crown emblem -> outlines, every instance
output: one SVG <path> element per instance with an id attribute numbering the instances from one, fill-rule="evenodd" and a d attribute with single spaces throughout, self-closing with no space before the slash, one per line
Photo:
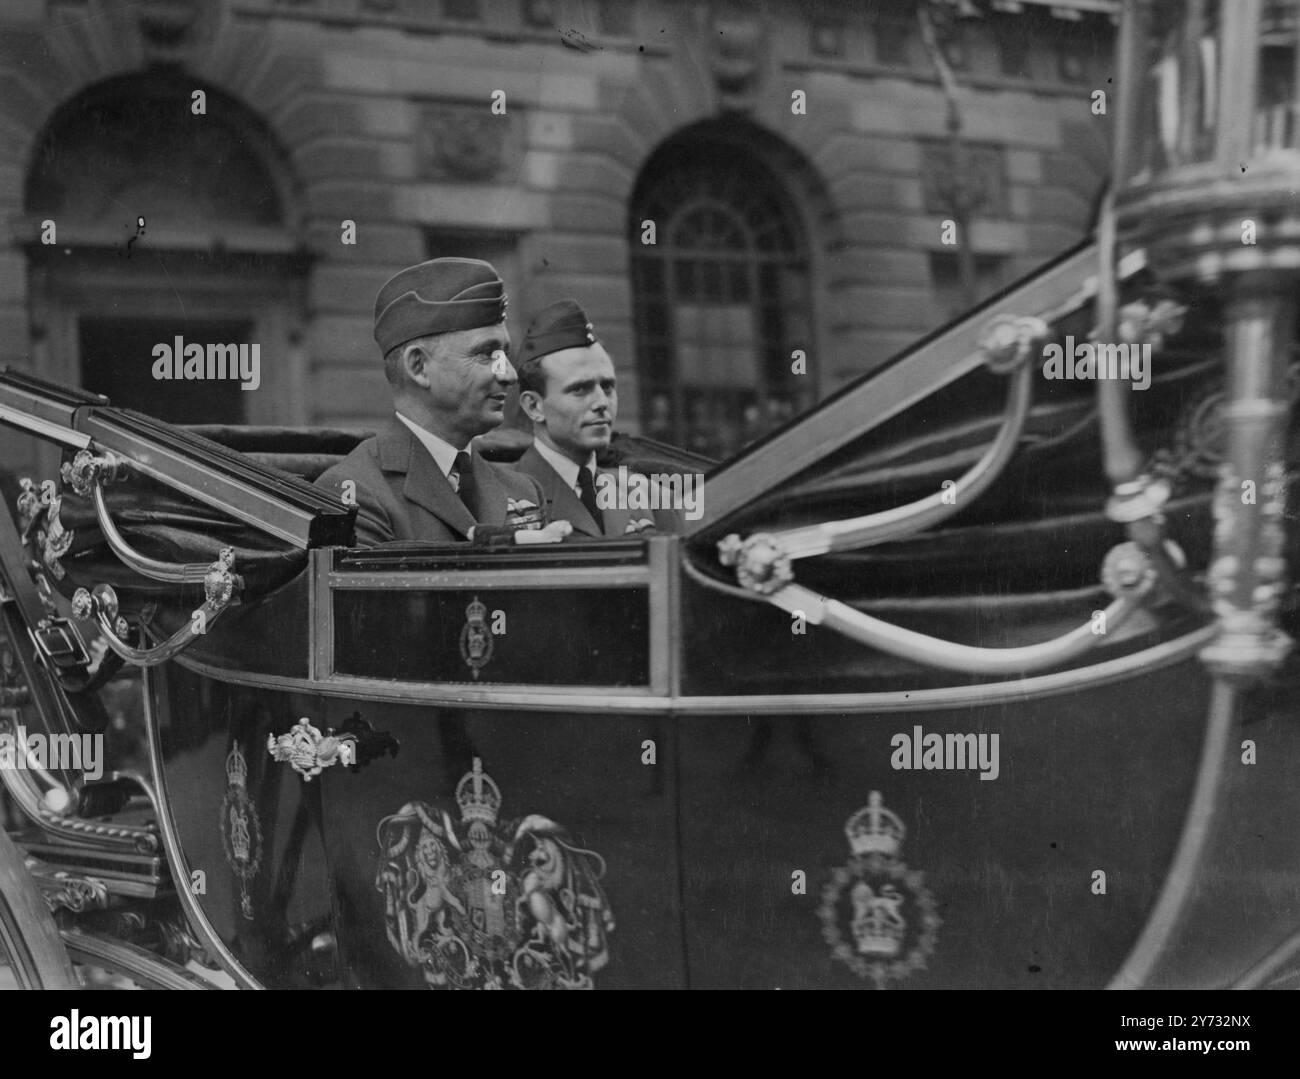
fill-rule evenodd
<path id="1" fill-rule="evenodd" d="M 254 920 L 255 912 L 250 887 L 259 870 L 262 856 L 262 835 L 258 812 L 247 792 L 247 762 L 239 742 L 235 741 L 226 759 L 225 766 L 228 785 L 222 801 L 219 816 L 222 847 L 228 866 L 240 885 L 240 912 L 246 920 Z"/>
<path id="2" fill-rule="evenodd" d="M 462 777 L 456 788 L 455 797 L 460 809 L 462 822 L 484 821 L 489 825 L 495 825 L 502 800 L 500 790 L 492 779 L 482 769 L 481 758 L 474 757 L 473 770 Z"/>
<path id="3" fill-rule="evenodd" d="M 846 964 L 859 977 L 872 979 L 878 988 L 925 968 L 927 960 L 934 952 L 939 924 L 935 900 L 925 886 L 923 872 L 908 868 L 898 857 L 907 831 L 900 817 L 885 807 L 879 791 L 870 791 L 867 803 L 846 820 L 844 828 L 851 851 L 847 864 L 832 870 L 818 913 L 823 925 L 823 937 L 832 947 L 832 957 Z"/>
<path id="4" fill-rule="evenodd" d="M 851 925 L 857 951 L 860 955 L 887 957 L 896 956 L 901 948 L 907 924 L 899 912 L 905 897 L 893 884 L 884 884 L 877 894 L 867 881 L 860 880 L 849 890 L 853 913 Z"/>
<path id="5" fill-rule="evenodd" d="M 845 825 L 845 833 L 848 839 L 851 852 L 856 855 L 880 854 L 886 857 L 894 857 L 901 847 L 906 831 L 904 824 L 898 816 L 883 806 L 881 792 L 871 791 L 867 806 L 860 809 L 849 818 Z"/>
<path id="6" fill-rule="evenodd" d="M 247 763 L 242 753 L 239 743 L 235 742 L 226 759 L 226 774 L 229 787 L 241 789 L 246 788 L 247 772 Z"/>
<path id="7" fill-rule="evenodd" d="M 460 651 L 474 678 L 478 680 L 480 670 L 490 661 L 494 642 L 486 622 L 488 611 L 487 606 L 476 595 L 466 608 L 466 623 L 462 629 L 460 637 Z"/>

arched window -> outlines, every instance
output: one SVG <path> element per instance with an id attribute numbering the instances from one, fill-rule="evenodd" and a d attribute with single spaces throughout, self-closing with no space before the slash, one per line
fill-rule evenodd
<path id="1" fill-rule="evenodd" d="M 107 394 L 115 402 L 179 423 L 301 422 L 303 250 L 295 213 L 298 202 L 285 158 L 256 114 L 214 88 L 207 88 L 206 114 L 192 112 L 193 81 L 168 70 L 123 76 L 91 87 L 62 105 L 36 140 L 27 174 L 25 208 L 32 232 L 43 232 L 42 221 L 56 226 L 56 242 L 28 244 L 34 364 L 39 375 Z M 154 347 L 162 344 L 174 349 L 178 339 L 185 345 L 243 349 L 250 361 L 257 347 L 258 392 L 244 392 L 238 374 L 202 380 L 159 379 L 154 371 Z"/>
<path id="2" fill-rule="evenodd" d="M 186 226 L 278 225 L 282 220 L 281 198 L 269 169 L 245 132 L 222 115 L 214 99 L 212 116 L 191 114 L 189 86 L 164 78 L 138 77 L 90 90 L 63 107 L 43 132 L 34 152 L 27 182 L 27 207 L 30 212 L 51 215 L 73 225 L 118 227 L 136 212 L 153 214 L 160 226 L 180 221 Z"/>
<path id="3" fill-rule="evenodd" d="M 810 374 L 792 373 L 792 354 L 797 348 L 812 355 L 811 293 L 806 240 L 798 217 L 777 177 L 758 156 L 746 153 L 738 144 L 693 138 L 664 145 L 645 166 L 630 206 L 639 392 L 643 433 L 717 457 L 728 456 L 809 405 L 815 396 Z M 645 222 L 655 222 L 655 244 L 641 243 Z"/>

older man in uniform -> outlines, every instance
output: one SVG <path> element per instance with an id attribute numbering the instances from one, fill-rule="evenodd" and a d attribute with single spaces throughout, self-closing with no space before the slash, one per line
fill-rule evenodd
<path id="1" fill-rule="evenodd" d="M 510 338 L 504 322 L 507 300 L 502 281 L 491 264 L 477 259 L 437 258 L 400 271 L 379 290 L 374 311 L 374 336 L 384 356 L 385 372 L 393 392 L 395 416 L 377 437 L 366 440 L 316 481 L 358 508 L 357 545 L 367 546 L 395 540 L 439 542 L 472 539 L 477 531 L 509 534 L 508 528 L 541 528 L 546 508 L 538 483 L 487 461 L 471 447 L 472 439 L 502 424 L 507 391 L 518 379 L 509 359 Z M 558 539 L 566 530 L 534 531 L 529 539 Z"/>
<path id="2" fill-rule="evenodd" d="M 657 499 L 660 509 L 640 509 L 615 505 L 612 496 L 597 500 L 597 486 L 614 481 L 614 474 L 597 469 L 596 454 L 610 445 L 618 408 L 614 365 L 578 303 L 567 298 L 542 309 L 527 330 L 519 361 L 520 406 L 533 424 L 534 442 L 515 466 L 518 471 L 538 481 L 544 494 L 550 520 L 569 520 L 577 537 L 623 536 L 652 528 L 669 532 L 682 531 L 682 511 L 667 506 L 667 497 Z"/>

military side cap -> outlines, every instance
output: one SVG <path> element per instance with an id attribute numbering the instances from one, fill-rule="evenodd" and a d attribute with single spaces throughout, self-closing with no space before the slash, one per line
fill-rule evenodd
<path id="1" fill-rule="evenodd" d="M 535 316 L 526 332 L 518 363 L 522 364 L 539 357 L 565 349 L 595 344 L 597 340 L 592 324 L 575 300 L 563 299 L 546 307 Z"/>
<path id="2" fill-rule="evenodd" d="M 447 257 L 430 260 L 400 271 L 383 285 L 376 298 L 374 336 L 383 353 L 418 337 L 494 325 L 504 320 L 508 301 L 502 280 L 493 266 L 483 260 Z"/>

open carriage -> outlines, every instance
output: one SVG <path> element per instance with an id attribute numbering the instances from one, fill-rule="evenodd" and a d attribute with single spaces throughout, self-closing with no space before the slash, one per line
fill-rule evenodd
<path id="1" fill-rule="evenodd" d="M 6 947 L 33 984 L 59 984 L 70 958 L 157 985 L 200 985 L 211 967 L 243 986 L 1055 986 L 1264 984 L 1294 977 L 1296 814 L 1294 706 L 1285 683 L 1245 694 L 1212 678 L 1198 654 L 1221 637 L 1200 579 L 1211 552 L 1211 479 L 1222 451 L 1223 379 L 1207 300 L 1168 342 L 1139 420 L 1166 526 L 1106 496 L 1093 386 L 1057 383 L 1044 394 L 1030 346 L 1091 319 L 1098 278 L 1096 249 L 1083 247 L 707 476 L 703 515 L 686 534 L 515 548 L 448 545 L 349 548 L 353 512 L 306 483 L 349 445 L 339 432 L 185 431 L 12 372 L 0 378 L 0 420 L 65 448 L 61 482 L 26 485 L 3 519 L 6 624 L 16 657 L 5 730 L 80 735 L 140 743 L 138 755 L 90 780 L 70 759 L 3 773 L 25 820 L 5 860 Z M 619 451 L 642 468 L 695 472 L 691 456 L 628 439 Z M 1145 274 L 1140 254 L 1119 262 L 1126 292 L 1140 293 Z M 1251 911 L 1224 929 L 1226 908 Z"/>
<path id="2" fill-rule="evenodd" d="M 353 511 L 309 485 L 357 436 L 325 431 L 184 430 L 12 371 L 0 377 L 0 422 L 63 450 L 59 479 L 12 487 L 0 518 L 0 599 L 10 645 L 0 730 L 70 747 L 101 733 L 109 758 L 101 776 L 70 754 L 0 771 L 20 818 L 0 845 L 0 942 L 24 985 L 69 984 L 75 963 L 157 986 L 529 988 L 1293 986 L 1300 977 L 1300 728 L 1287 646 L 1295 605 L 1284 575 L 1297 538 L 1286 522 L 1294 281 L 1288 231 L 1246 253 L 1222 235 L 1243 209 L 1205 169 L 1203 136 L 1195 158 L 1119 159 L 1121 246 L 1108 209 L 1099 235 L 727 462 L 707 468 L 701 514 L 684 533 L 535 546 L 410 545 L 352 548 Z M 1045 348 L 1087 339 L 1155 347 L 1151 387 L 1042 377 Z M 621 460 L 651 471 L 694 476 L 706 463 L 671 448 L 627 438 Z M 1247 194 L 1262 206 L 1292 182 L 1276 154 Z M 1125 63 L 1140 66 L 1152 5 L 1126 27 Z M 1240 125 L 1221 123 L 1216 169 L 1242 151 Z M 1126 131 L 1141 133 L 1140 95 L 1132 95 Z"/>

